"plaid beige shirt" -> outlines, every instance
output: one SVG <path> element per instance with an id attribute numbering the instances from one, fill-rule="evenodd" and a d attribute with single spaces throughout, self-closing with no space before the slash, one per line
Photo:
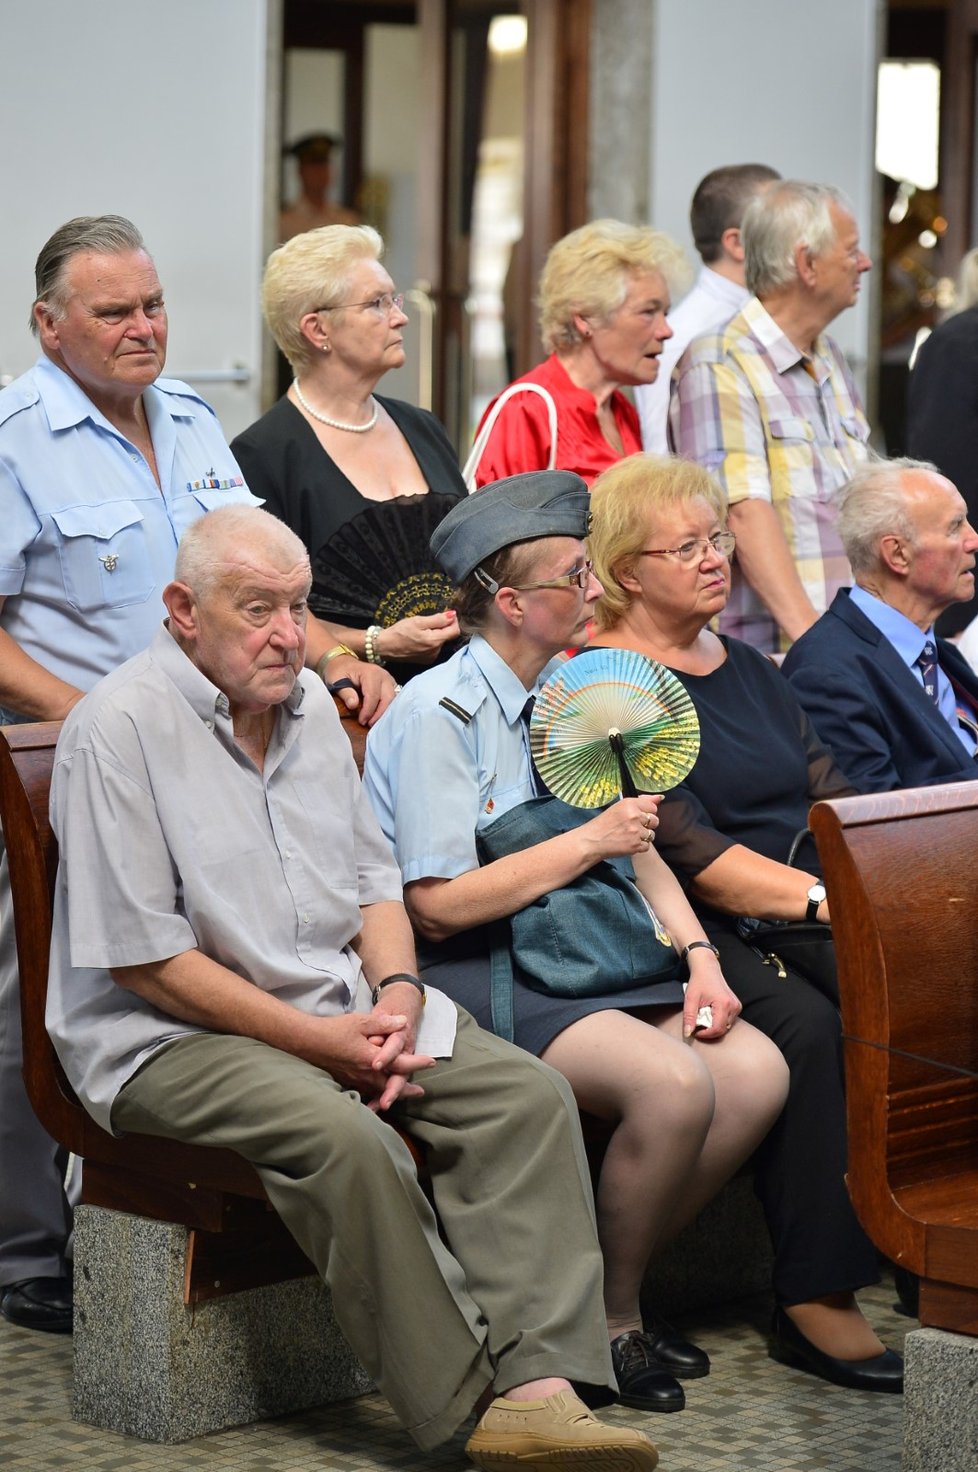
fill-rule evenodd
<path id="1" fill-rule="evenodd" d="M 867 455 L 869 428 L 851 375 L 840 349 L 824 334 L 817 339 L 810 359 L 792 344 L 758 300 L 753 297 L 722 331 L 695 339 L 679 363 L 669 416 L 670 437 L 676 452 L 701 464 L 716 475 L 732 504 L 748 498 L 767 499 L 775 508 L 806 592 L 819 615 L 826 610 L 838 588 L 851 584 L 851 572 L 837 531 L 835 493 Z M 720 629 L 766 651 L 786 648 L 788 643 L 755 592 L 735 570 L 730 600 L 720 619 Z"/>

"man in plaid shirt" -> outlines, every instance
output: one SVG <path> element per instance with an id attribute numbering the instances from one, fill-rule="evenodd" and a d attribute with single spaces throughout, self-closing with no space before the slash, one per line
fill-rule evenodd
<path id="1" fill-rule="evenodd" d="M 773 184 L 750 203 L 741 226 L 750 301 L 722 331 L 695 339 L 680 362 L 670 410 L 670 438 L 676 452 L 716 473 L 730 500 L 729 524 L 737 539 L 737 564 L 730 601 L 720 620 L 721 632 L 732 634 L 767 652 L 786 648 L 817 620 L 839 588 L 852 582 L 850 570 L 837 530 L 836 492 L 867 455 L 868 425 L 850 372 L 839 347 L 824 333 L 830 322 L 857 299 L 862 274 L 870 268 L 849 203 L 835 188 L 788 180 Z"/>

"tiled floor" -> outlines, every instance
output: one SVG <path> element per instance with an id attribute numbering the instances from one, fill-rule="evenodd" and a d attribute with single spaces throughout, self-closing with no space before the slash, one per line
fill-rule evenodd
<path id="1" fill-rule="evenodd" d="M 5 1472 L 40 1472 L 44 1469 L 76 1468 L 91 1472 L 186 1472 L 205 1467 L 223 1472 L 367 1472 L 401 1468 L 405 1472 L 460 1472 L 470 1466 L 463 1454 L 464 1433 L 434 1454 L 420 1454 L 400 1431 L 382 1398 L 372 1395 L 322 1410 L 212 1435 L 174 1447 L 159 1447 L 73 1423 L 70 1418 L 71 1344 L 67 1339 L 19 1330 L 0 1320 L 0 1467 Z M 903 1398 L 845 1391 L 776 1364 L 767 1357 L 764 1332 L 770 1306 L 762 1300 L 753 1300 L 686 1321 L 684 1327 L 711 1353 L 713 1369 L 709 1379 L 687 1383 L 687 1409 L 678 1415 L 648 1417 L 622 1408 L 602 1414 L 645 1429 L 657 1443 L 664 1472 L 899 1472 Z M 870 1318 L 889 1344 L 898 1348 L 911 1321 L 893 1313 L 893 1290 L 886 1284 L 861 1296 Z"/>

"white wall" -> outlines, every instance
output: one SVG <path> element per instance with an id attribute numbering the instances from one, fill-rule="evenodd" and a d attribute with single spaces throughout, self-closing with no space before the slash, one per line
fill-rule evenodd
<path id="1" fill-rule="evenodd" d="M 770 164 L 783 174 L 837 185 L 851 197 L 867 248 L 873 235 L 875 94 L 878 0 L 656 0 L 656 28 L 653 58 L 653 153 L 651 165 L 651 221 L 680 240 L 698 265 L 688 228 L 688 203 L 699 178 L 719 165 L 754 161 Z M 859 372 L 866 362 L 871 312 L 870 293 L 863 293 L 856 308 L 837 319 L 831 330 Z"/>
<path id="2" fill-rule="evenodd" d="M 0 375 L 14 376 L 30 366 L 38 352 L 26 325 L 34 294 L 33 265 L 40 246 L 58 226 L 76 214 L 120 213 L 136 222 L 154 256 L 165 291 L 171 324 L 167 372 L 193 380 L 196 372 L 243 366 L 251 377 L 246 385 L 199 384 L 200 392 L 216 406 L 229 437 L 254 420 L 260 409 L 260 317 L 258 298 L 263 242 L 267 0 L 2 0 L 0 28 L 0 198 L 3 202 L 3 270 L 0 274 Z"/>

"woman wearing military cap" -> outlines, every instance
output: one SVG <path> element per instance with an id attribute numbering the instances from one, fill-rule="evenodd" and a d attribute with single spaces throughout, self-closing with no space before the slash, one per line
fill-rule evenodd
<path id="1" fill-rule="evenodd" d="M 562 648 L 585 641 L 587 622 L 601 590 L 586 556 L 588 491 L 580 476 L 558 471 L 512 477 L 486 487 L 452 509 L 434 533 L 432 547 L 459 587 L 455 606 L 469 642 L 446 663 L 414 679 L 369 735 L 365 787 L 396 852 L 426 973 L 485 1025 L 491 1025 L 489 927 L 585 873 L 604 857 L 630 856 L 639 887 L 689 966 L 685 1006 L 678 958 L 669 976 L 631 990 L 570 1000 L 531 989 L 516 972 L 513 985 L 513 1039 L 566 1075 L 583 1110 L 604 1120 L 612 1131 L 596 1188 L 598 1226 L 604 1254 L 606 1313 L 621 1398 L 628 1405 L 654 1411 L 681 1410 L 685 1396 L 678 1380 L 708 1374 L 708 1356 L 661 1321 L 641 1317 L 639 1291 L 650 1254 L 695 1215 L 761 1140 L 784 1104 L 787 1075 L 779 1053 L 760 1033 L 735 1020 L 740 1007 L 724 980 L 716 958 L 677 883 L 653 848 L 658 797 L 627 797 L 568 831 L 480 867 L 476 839 L 500 817 L 532 799 L 535 790 L 524 717 L 525 702 L 541 688 Z M 696 1029 L 697 1012 L 709 1003 L 712 1024 Z"/>

